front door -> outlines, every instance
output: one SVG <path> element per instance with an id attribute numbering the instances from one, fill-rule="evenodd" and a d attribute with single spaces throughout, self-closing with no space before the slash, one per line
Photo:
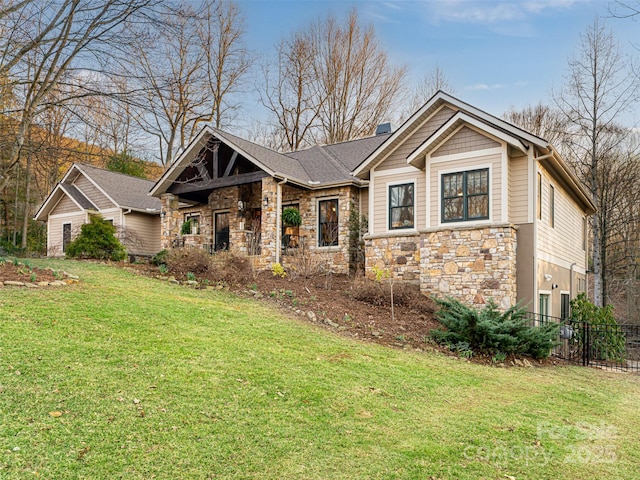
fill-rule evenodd
<path id="1" fill-rule="evenodd" d="M 214 244 L 214 251 L 223 250 L 229 250 L 229 212 L 223 212 L 221 213 L 215 213 L 214 216 L 215 235 Z"/>

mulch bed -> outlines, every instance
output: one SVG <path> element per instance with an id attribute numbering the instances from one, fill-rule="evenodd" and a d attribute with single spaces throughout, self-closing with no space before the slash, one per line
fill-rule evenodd
<path id="1" fill-rule="evenodd" d="M 37 268 L 22 264 L 16 265 L 12 262 L 6 262 L 4 263 L 0 263 L 0 285 L 5 281 L 10 281 L 34 283 L 39 282 L 55 282 L 65 278 L 60 274 L 55 274 L 53 270 Z"/>

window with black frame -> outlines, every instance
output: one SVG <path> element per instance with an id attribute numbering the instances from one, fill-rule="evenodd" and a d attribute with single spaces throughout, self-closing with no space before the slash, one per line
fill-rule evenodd
<path id="1" fill-rule="evenodd" d="M 415 188 L 414 183 L 407 183 L 405 184 L 389 186 L 389 230 L 396 229 L 414 228 L 414 192 Z"/>
<path id="2" fill-rule="evenodd" d="M 482 169 L 442 175 L 442 223 L 487 219 L 489 218 L 489 169 Z"/>
<path id="3" fill-rule="evenodd" d="M 334 246 L 338 245 L 338 199 L 331 199 L 329 200 L 322 200 L 318 202 L 318 207 L 319 213 L 318 217 L 319 221 L 318 238 L 318 246 L 322 247 L 327 246 Z"/>

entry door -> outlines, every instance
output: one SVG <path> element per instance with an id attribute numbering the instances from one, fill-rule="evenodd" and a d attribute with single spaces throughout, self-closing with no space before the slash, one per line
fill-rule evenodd
<path id="1" fill-rule="evenodd" d="M 543 322 L 547 320 L 550 313 L 550 294 L 540 294 L 539 299 L 539 308 L 540 320 Z"/>
<path id="2" fill-rule="evenodd" d="M 71 223 L 65 223 L 61 226 L 63 227 L 62 236 L 62 252 L 66 252 L 67 247 L 71 241 Z"/>
<path id="3" fill-rule="evenodd" d="M 215 213 L 214 216 L 215 236 L 214 243 L 214 251 L 223 250 L 229 250 L 229 212 L 223 212 L 221 213 Z"/>

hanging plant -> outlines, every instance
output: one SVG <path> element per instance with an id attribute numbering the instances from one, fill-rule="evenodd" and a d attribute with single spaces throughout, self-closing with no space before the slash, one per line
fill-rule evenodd
<path id="1" fill-rule="evenodd" d="M 299 211 L 295 208 L 291 207 L 288 207 L 283 210 L 282 215 L 282 220 L 285 226 L 289 226 L 294 227 L 300 226 L 302 222 L 302 219 Z"/>
<path id="2" fill-rule="evenodd" d="M 191 232 L 192 220 L 188 220 L 184 222 L 181 227 L 181 234 L 183 235 L 187 235 L 191 234 Z"/>

